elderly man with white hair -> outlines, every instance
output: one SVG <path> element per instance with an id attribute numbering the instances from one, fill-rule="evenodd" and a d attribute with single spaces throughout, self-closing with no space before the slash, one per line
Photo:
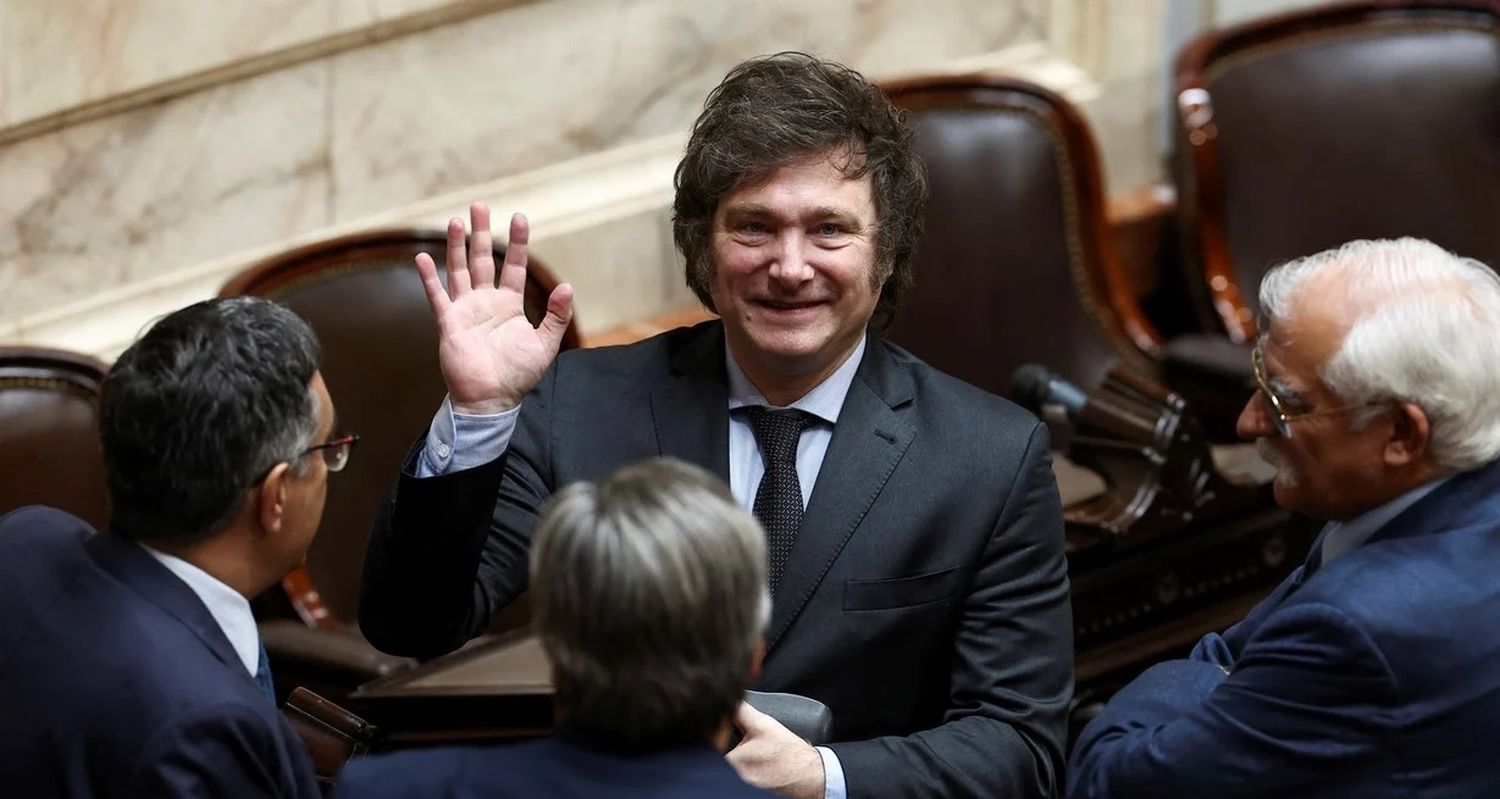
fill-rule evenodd
<path id="1" fill-rule="evenodd" d="M 1069 797 L 1500 796 L 1500 606 L 1500 293 L 1500 279 L 1487 266 L 1416 239 L 1357 242 L 1281 266 L 1266 276 L 1259 296 L 1269 323 L 1253 354 L 1258 391 L 1243 411 L 1237 427 L 1279 468 L 1273 493 L 1281 506 L 1328 522 L 1304 564 L 1238 625 L 1202 640 L 1187 659 L 1155 665 L 1116 695 L 1078 740 L 1069 777 Z"/>

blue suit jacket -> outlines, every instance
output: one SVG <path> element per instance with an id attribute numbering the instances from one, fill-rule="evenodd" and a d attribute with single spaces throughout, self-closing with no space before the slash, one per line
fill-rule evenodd
<path id="1" fill-rule="evenodd" d="M 1452 478 L 1380 529 L 1369 541 L 1319 569 L 1316 554 L 1237 626 L 1202 640 L 1189 659 L 1158 664 L 1118 693 L 1083 733 L 1075 749 L 1069 780 L 1069 797 L 1444 797 L 1500 796 L 1500 606 L 1500 463 Z"/>
<path id="2" fill-rule="evenodd" d="M 138 546 L 111 533 L 94 534 L 84 522 L 54 509 L 31 507 L 0 517 L 0 792 L 16 797 L 318 797 L 308 753 L 243 666 L 212 616 L 190 588 Z"/>
<path id="3" fill-rule="evenodd" d="M 630 757 L 585 749 L 558 738 L 547 738 L 508 746 L 417 750 L 354 760 L 340 773 L 335 799 L 392 799 L 426 797 L 499 799 L 543 797 L 554 799 L 701 799 L 770 799 L 773 795 L 743 782 L 721 754 L 707 746 L 668 750 L 644 756 Z"/>

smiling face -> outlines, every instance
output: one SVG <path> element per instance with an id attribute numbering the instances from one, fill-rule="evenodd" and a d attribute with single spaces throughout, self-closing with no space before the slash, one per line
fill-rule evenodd
<path id="1" fill-rule="evenodd" d="M 715 211 L 711 241 L 715 272 L 711 288 L 714 307 L 723 319 L 729 350 L 751 381 L 775 404 L 789 404 L 831 374 L 857 346 L 875 309 L 880 287 L 874 280 L 876 214 L 869 177 L 846 179 L 833 158 L 819 157 L 778 168 L 760 181 L 740 186 L 724 197 Z"/>

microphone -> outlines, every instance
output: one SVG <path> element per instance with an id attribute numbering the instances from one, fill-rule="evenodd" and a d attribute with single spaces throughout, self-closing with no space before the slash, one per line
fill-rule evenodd
<path id="1" fill-rule="evenodd" d="M 1088 402 L 1088 396 L 1084 391 L 1039 364 L 1024 364 L 1015 370 L 1010 381 L 1010 395 L 1018 403 L 1039 414 L 1044 405 L 1057 405 L 1063 408 L 1069 419 L 1075 419 Z"/>

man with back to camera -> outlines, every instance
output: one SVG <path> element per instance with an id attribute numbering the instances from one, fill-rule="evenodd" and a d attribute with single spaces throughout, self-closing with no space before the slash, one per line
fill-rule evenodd
<path id="1" fill-rule="evenodd" d="M 110 505 L 110 528 L 97 534 L 79 519 L 48 507 L 24 507 L 0 518 L 0 769 L 0 784 L 8 795 L 31 797 L 318 797 L 311 764 L 303 744 L 280 717 L 249 600 L 302 562 L 322 514 L 328 474 L 344 467 L 355 437 L 338 435 L 333 405 L 317 367 L 320 348 L 310 328 L 291 311 L 259 298 L 238 298 L 197 303 L 160 319 L 113 364 L 102 386 L 100 424 Z"/>
<path id="2" fill-rule="evenodd" d="M 747 684 L 759 668 L 770 604 L 765 582 L 765 542 L 760 528 L 710 473 L 679 461 L 661 459 L 634 464 L 603 480 L 569 484 L 550 500 L 538 524 L 531 563 L 535 629 L 552 665 L 558 727 L 555 737 L 509 746 L 424 750 L 355 761 L 339 776 L 340 795 L 351 799 L 443 795 L 506 797 L 692 799 L 772 796 L 743 782 L 721 755 Z"/>
<path id="3" fill-rule="evenodd" d="M 1065 715 L 1071 692 L 1071 633 L 1061 515 L 1044 426 L 1018 407 L 939 373 L 866 329 L 889 318 L 912 274 L 926 185 L 905 120 L 878 89 L 852 70 L 791 52 L 742 63 L 709 95 L 677 170 L 673 230 L 686 261 L 687 282 L 720 319 L 622 347 L 555 354 L 571 310 L 571 287 L 558 286 L 537 329 L 521 313 L 527 233 L 524 217 L 512 218 L 508 252 L 496 289 L 487 207 L 475 203 L 467 255 L 462 220 L 449 222 L 446 292 L 431 257 L 417 259 L 440 332 L 439 360 L 450 392 L 371 535 L 361 598 L 361 630 L 386 651 L 426 656 L 448 652 L 484 629 L 491 615 L 526 590 L 526 555 L 538 509 L 553 491 L 647 457 L 672 455 L 711 470 L 766 527 L 773 607 L 763 671 L 754 688 L 812 696 L 832 708 L 834 744 L 815 749 L 767 717 L 741 709 L 745 739 L 728 757 L 750 782 L 793 796 L 1047 796 L 1060 788 Z"/>
<path id="4" fill-rule="evenodd" d="M 1487 266 L 1414 238 L 1391 241 L 1359 241 L 1279 267 L 1264 278 L 1259 295 L 1270 325 L 1253 353 L 1258 391 L 1239 418 L 1239 429 L 1278 469 L 1273 492 L 1283 508 L 1329 521 L 1305 563 L 1237 626 L 1202 639 L 1188 659 L 1158 664 L 1117 694 L 1083 733 L 1075 750 L 1068 783 L 1071 797 L 1500 796 L 1500 768 L 1494 763 L 1494 742 L 1500 734 L 1500 585 L 1492 574 L 1500 553 L 1500 279 Z"/>

